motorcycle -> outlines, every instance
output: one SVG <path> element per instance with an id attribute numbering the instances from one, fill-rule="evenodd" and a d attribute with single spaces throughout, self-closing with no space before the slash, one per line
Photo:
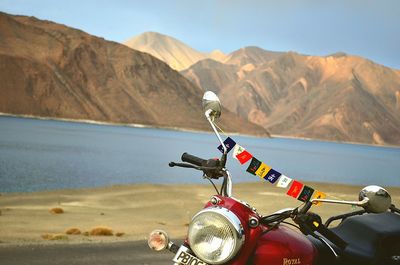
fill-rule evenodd
<path id="1" fill-rule="evenodd" d="M 363 265 L 400 264 L 400 210 L 392 204 L 390 195 L 384 188 L 374 185 L 363 188 L 359 194 L 359 201 L 348 201 L 314 198 L 295 208 L 285 209 L 265 216 L 261 215 L 247 203 L 232 197 L 232 178 L 226 166 L 227 160 L 227 149 L 214 123 L 221 116 L 221 105 L 217 95 L 207 90 L 202 99 L 204 113 L 223 149 L 221 159 L 204 159 L 185 153 L 181 157 L 182 163 L 171 162 L 169 166 L 195 169 L 203 172 L 203 177 L 211 181 L 217 193 L 206 204 L 204 208 L 194 215 L 189 225 L 187 237 L 181 247 L 171 241 L 167 233 L 161 230 L 156 230 L 150 233 L 148 240 L 149 247 L 157 252 L 167 249 L 176 254 L 172 260 L 175 265 L 196 265 L 219 264 L 242 265 L 342 265 Z M 310 211 L 311 207 L 318 203 L 349 204 L 363 209 L 331 217 L 324 223 L 319 215 Z M 212 180 L 223 179 L 220 190 L 218 190 Z M 329 227 L 333 221 L 341 222 L 335 227 Z"/>

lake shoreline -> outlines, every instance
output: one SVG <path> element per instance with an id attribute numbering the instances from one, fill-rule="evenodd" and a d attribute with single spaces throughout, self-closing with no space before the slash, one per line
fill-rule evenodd
<path id="1" fill-rule="evenodd" d="M 136 128 L 143 128 L 156 129 L 169 130 L 183 132 L 198 133 L 213 134 L 212 130 L 208 131 L 203 131 L 184 128 L 176 127 L 167 127 L 151 125 L 130 123 L 123 123 L 103 122 L 94 120 L 82 119 L 74 119 L 51 117 L 38 116 L 23 114 L 16 114 L 4 113 L 0 112 L 0 116 L 8 117 L 21 118 L 41 120 L 50 121 L 59 121 L 77 123 L 98 125 L 113 126 L 118 126 Z M 322 139 L 317 139 L 305 137 L 291 136 L 287 135 L 275 134 L 270 134 L 270 137 L 265 136 L 261 136 L 246 134 L 242 134 L 231 132 L 227 132 L 232 136 L 241 136 L 259 138 L 265 138 L 294 139 L 308 141 L 316 141 L 330 143 L 357 145 L 376 147 L 393 148 L 398 149 L 400 146 L 393 145 L 387 144 L 383 145 L 377 144 L 372 144 L 356 142 L 348 141 L 337 141 Z"/>
<path id="2" fill-rule="evenodd" d="M 54 244 L 63 243 L 73 244 L 82 243 L 120 242 L 146 240 L 149 232 L 155 229 L 162 229 L 166 231 L 174 238 L 184 238 L 190 221 L 193 215 L 199 211 L 215 192 L 210 185 L 187 184 L 183 185 L 147 184 L 133 184 L 131 185 L 117 185 L 99 188 L 85 189 L 74 189 L 38 192 L 1 194 L 0 199 L 0 245 Z M 241 183 L 234 185 L 233 193 L 234 197 L 247 202 L 258 209 L 259 213 L 263 215 L 269 214 L 283 208 L 300 206 L 301 202 L 287 195 L 285 189 L 278 188 L 268 183 L 260 181 L 255 183 Z M 359 190 L 363 187 L 337 184 L 315 183 L 305 183 L 316 189 L 327 193 L 328 197 L 334 199 L 357 200 Z M 327 204 L 313 208 L 313 211 L 318 213 L 325 219 L 333 215 L 356 210 L 349 206 Z M 94 228 L 99 226 L 108 228 L 113 231 L 113 236 L 98 236 L 87 234 Z M 400 205 L 400 187 L 388 187 L 387 189 L 392 195 L 392 200 L 394 204 Z M 67 235 L 66 231 L 72 228 L 79 229 L 80 235 Z M 61 208 L 64 212 L 58 214 L 51 211 L 55 208 Z"/>
<path id="3" fill-rule="evenodd" d="M 176 131 L 180 132 L 199 133 L 210 134 L 214 134 L 211 129 L 211 127 L 209 131 L 204 131 L 185 128 L 177 127 L 160 126 L 152 125 L 141 124 L 131 123 L 123 123 L 105 122 L 93 120 L 81 119 L 73 119 L 63 118 L 49 117 L 39 116 L 20 114 L 14 114 L 4 113 L 0 112 L 0 116 L 6 117 L 21 118 L 38 120 L 49 121 L 58 121 L 75 123 L 96 125 L 113 126 L 123 127 L 138 128 L 156 129 Z M 231 135 L 259 138 L 272 138 L 265 136 L 260 136 L 248 134 L 242 134 L 231 132 L 227 132 Z"/>

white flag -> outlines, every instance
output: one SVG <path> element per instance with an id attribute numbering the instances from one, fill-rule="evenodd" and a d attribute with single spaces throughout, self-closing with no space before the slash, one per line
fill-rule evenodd
<path id="1" fill-rule="evenodd" d="M 244 151 L 246 151 L 244 150 L 246 149 L 241 146 L 237 144 L 236 144 L 233 150 L 233 152 L 232 157 L 238 160 L 236 156 Z"/>
<path id="2" fill-rule="evenodd" d="M 288 186 L 292 181 L 292 179 L 282 174 L 278 181 L 277 186 L 278 187 L 283 188 L 287 188 Z"/>

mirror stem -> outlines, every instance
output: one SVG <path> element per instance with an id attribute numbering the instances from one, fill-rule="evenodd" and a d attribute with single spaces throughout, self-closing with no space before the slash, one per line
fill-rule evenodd
<path id="1" fill-rule="evenodd" d="M 363 207 L 363 206 L 367 205 L 367 204 L 369 200 L 368 198 L 365 198 L 361 201 L 343 201 L 339 200 L 321 199 L 312 199 L 311 202 L 323 202 L 328 203 L 345 204 L 359 206 Z"/>
<path id="2" fill-rule="evenodd" d="M 218 139 L 221 144 L 224 151 L 224 155 L 228 154 L 227 153 L 227 149 L 220 136 L 217 130 L 217 129 L 214 124 L 210 117 L 210 113 L 213 111 L 210 109 L 206 111 L 205 114 L 206 117 Z"/>

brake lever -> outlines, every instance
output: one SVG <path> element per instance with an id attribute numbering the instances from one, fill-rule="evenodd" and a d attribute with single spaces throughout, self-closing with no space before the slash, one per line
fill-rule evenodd
<path id="1" fill-rule="evenodd" d="M 170 162 L 169 165 L 169 167 L 176 167 L 174 166 L 186 168 L 191 168 L 199 170 L 202 170 L 199 167 L 188 163 L 182 163 Z"/>

